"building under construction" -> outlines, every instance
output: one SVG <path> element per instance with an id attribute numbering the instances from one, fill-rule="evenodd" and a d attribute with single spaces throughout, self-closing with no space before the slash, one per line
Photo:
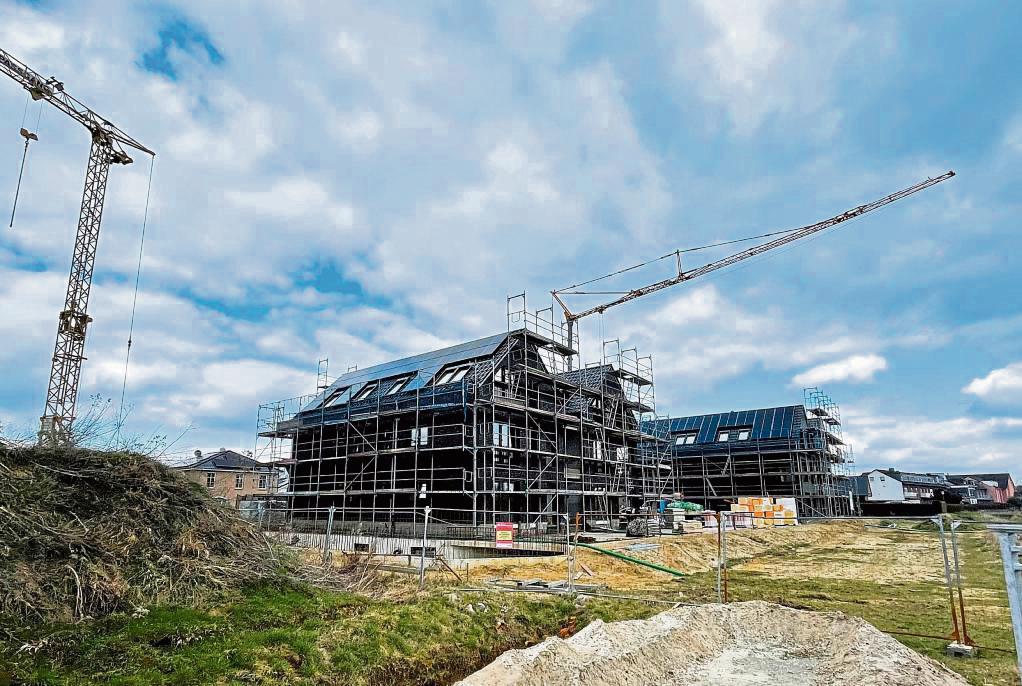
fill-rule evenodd
<path id="1" fill-rule="evenodd" d="M 324 386 L 317 395 L 264 405 L 260 411 L 261 457 L 281 458 L 289 466 L 291 511 L 319 517 L 331 507 L 342 521 L 391 522 L 410 521 L 416 512 L 429 505 L 434 522 L 487 527 L 499 522 L 518 522 L 520 530 L 560 528 L 578 513 L 587 527 L 614 526 L 619 515 L 674 492 L 668 442 L 656 420 L 651 360 L 612 342 L 604 345 L 604 359 L 595 364 L 579 366 L 577 341 L 563 325 L 554 323 L 551 310 L 528 312 L 523 299 L 509 299 L 507 332 L 344 374 Z"/>
<path id="2" fill-rule="evenodd" d="M 726 509 L 740 497 L 794 497 L 801 516 L 835 516 L 849 514 L 851 509 L 846 465 L 853 462 L 852 451 L 843 441 L 839 406 L 817 388 L 804 390 L 804 404 L 798 405 L 657 420 L 649 430 L 660 435 L 666 434 L 673 460 L 673 476 L 685 499 L 701 504 L 708 509 Z"/>
<path id="3" fill-rule="evenodd" d="M 338 513 L 345 520 L 393 523 L 428 507 L 446 521 L 477 526 L 506 522 L 546 529 L 579 514 L 587 526 L 615 526 L 621 514 L 636 512 L 681 488 L 685 496 L 716 510 L 743 496 L 795 497 L 802 515 L 834 516 L 850 510 L 843 466 L 851 457 L 842 439 L 838 408 L 819 390 L 808 390 L 804 405 L 669 420 L 656 417 L 651 359 L 606 343 L 599 363 L 580 366 L 575 325 L 585 317 L 732 266 L 862 216 L 955 176 L 952 170 L 810 225 L 718 244 L 772 237 L 768 241 L 694 268 L 683 269 L 682 250 L 550 292 L 564 316 L 556 324 L 553 308 L 529 313 L 524 295 L 508 299 L 508 327 L 504 333 L 342 375 L 313 396 L 261 406 L 258 433 L 265 446 L 258 456 L 289 462 L 290 511 Z M 645 285 L 612 291 L 579 289 L 667 259 L 672 260 L 677 273 Z M 616 298 L 573 312 L 565 298 L 612 295 Z"/>

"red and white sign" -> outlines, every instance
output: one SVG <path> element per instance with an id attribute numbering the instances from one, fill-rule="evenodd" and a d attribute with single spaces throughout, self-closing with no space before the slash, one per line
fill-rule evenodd
<path id="1" fill-rule="evenodd" d="M 497 522 L 495 525 L 495 544 L 496 548 L 513 548 L 514 536 L 514 524 L 509 522 Z"/>

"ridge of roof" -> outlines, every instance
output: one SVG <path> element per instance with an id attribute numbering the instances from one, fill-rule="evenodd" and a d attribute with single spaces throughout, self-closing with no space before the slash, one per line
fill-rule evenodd
<path id="1" fill-rule="evenodd" d="M 208 463 L 212 462 L 212 469 L 221 469 L 234 467 L 259 470 L 264 469 L 268 471 L 273 470 L 270 465 L 233 450 L 221 450 L 203 456 L 191 463 L 173 466 L 177 469 L 189 469 L 200 468 Z"/>
<path id="2" fill-rule="evenodd" d="M 792 404 L 788 405 L 772 406 L 768 407 L 725 411 L 704 413 L 693 415 L 659 418 L 651 421 L 658 422 L 676 422 L 684 420 L 689 420 L 697 418 L 722 416 L 731 414 L 752 413 L 766 412 L 773 410 L 781 410 L 802 408 L 804 412 L 804 404 Z"/>
<path id="3" fill-rule="evenodd" d="M 1013 480 L 1010 473 L 1005 472 L 999 473 L 969 473 L 949 474 L 948 477 L 954 477 L 958 478 L 965 477 L 969 477 L 981 481 L 994 481 L 1000 489 L 1006 489 L 1010 480 Z"/>

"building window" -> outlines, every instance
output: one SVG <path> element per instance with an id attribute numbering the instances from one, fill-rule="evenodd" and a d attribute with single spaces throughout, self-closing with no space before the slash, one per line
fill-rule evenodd
<path id="1" fill-rule="evenodd" d="M 730 432 L 726 430 L 719 432 L 717 438 L 718 442 L 725 442 L 729 441 L 730 437 Z"/>
<path id="2" fill-rule="evenodd" d="M 215 485 L 215 472 L 208 472 L 206 475 L 206 484 L 207 488 L 213 488 Z"/>
<path id="3" fill-rule="evenodd" d="M 627 446 L 623 447 L 617 447 L 615 453 L 616 451 L 616 458 L 618 462 L 626 462 L 628 458 L 628 450 Z"/>
<path id="4" fill-rule="evenodd" d="M 502 366 L 494 370 L 494 382 L 500 384 L 505 384 L 507 381 L 507 368 Z"/>
<path id="5" fill-rule="evenodd" d="M 743 430 L 739 430 L 737 440 L 743 441 L 749 439 L 750 435 L 750 430 L 746 429 L 741 429 Z"/>
<path id="6" fill-rule="evenodd" d="M 493 423 L 493 445 L 501 447 L 511 447 L 510 432 L 510 425 L 506 423 Z"/>
<path id="7" fill-rule="evenodd" d="M 440 371 L 435 378 L 433 385 L 441 385 L 458 382 L 462 380 L 472 368 L 472 364 L 453 365 L 445 368 Z"/>
<path id="8" fill-rule="evenodd" d="M 421 427 L 411 429 L 411 436 L 412 446 L 417 445 L 424 446 L 428 445 L 429 431 L 429 427 Z"/>
<path id="9" fill-rule="evenodd" d="M 359 392 L 352 397 L 352 402 L 363 400 L 373 393 L 379 385 L 378 382 L 369 382 Z"/>
<path id="10" fill-rule="evenodd" d="M 339 399 L 340 396 L 350 388 L 349 386 L 342 386 L 344 387 L 339 387 L 328 392 L 322 403 L 320 404 L 320 408 L 325 408 L 330 406 Z"/>
<path id="11" fill-rule="evenodd" d="M 680 434 L 675 437 L 675 445 L 691 445 L 695 443 L 697 438 L 697 432 L 690 432 L 688 433 Z"/>
<path id="12" fill-rule="evenodd" d="M 264 474 L 261 475 L 259 475 L 258 482 L 258 489 L 267 489 L 267 476 Z"/>
<path id="13" fill-rule="evenodd" d="M 244 482 L 244 476 L 241 474 L 235 474 L 235 489 L 239 489 L 243 488 Z"/>
<path id="14" fill-rule="evenodd" d="M 407 376 L 398 378 L 386 393 L 387 396 L 393 395 L 398 393 L 407 387 L 413 377 L 411 374 Z"/>

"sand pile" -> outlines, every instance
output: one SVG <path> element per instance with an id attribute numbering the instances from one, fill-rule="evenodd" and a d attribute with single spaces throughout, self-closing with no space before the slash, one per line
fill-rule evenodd
<path id="1" fill-rule="evenodd" d="M 465 686 L 623 686 L 676 685 L 699 686 L 772 683 L 801 686 L 831 685 L 918 686 L 965 686 L 964 678 L 897 642 L 863 620 L 838 613 L 807 612 L 757 601 L 727 605 L 707 605 L 674 609 L 646 620 L 609 623 L 596 621 L 568 640 L 552 638 L 528 649 L 508 651 L 492 663 L 459 683 Z"/>

